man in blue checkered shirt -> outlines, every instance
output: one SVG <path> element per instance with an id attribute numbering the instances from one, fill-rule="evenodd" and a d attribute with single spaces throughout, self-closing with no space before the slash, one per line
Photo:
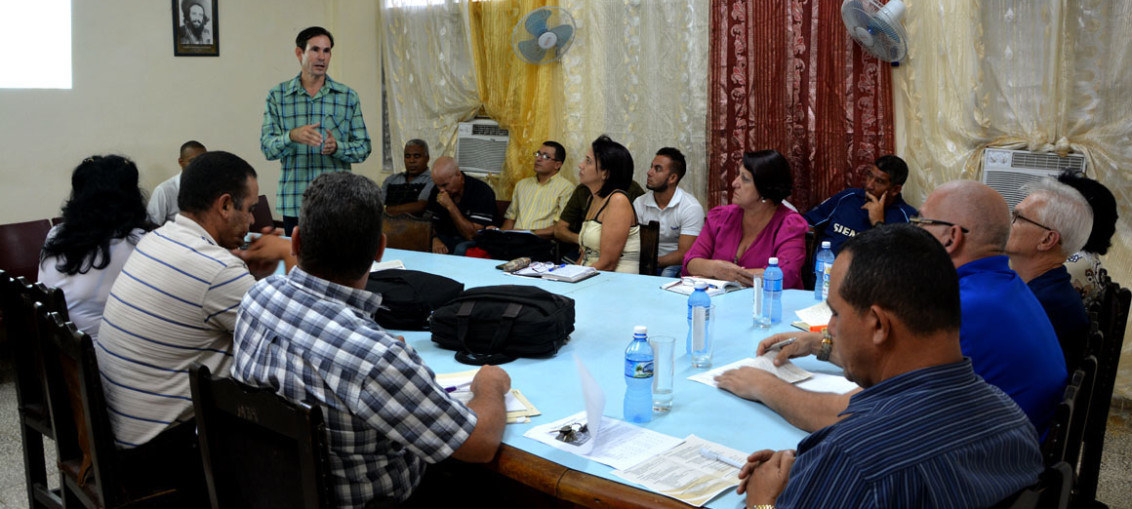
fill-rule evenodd
<path id="1" fill-rule="evenodd" d="M 372 260 L 380 258 L 386 243 L 381 231 L 382 211 L 379 186 L 367 178 L 347 172 L 326 174 L 314 180 L 306 191 L 299 223 L 292 234 L 292 248 L 299 262 L 289 275 L 276 275 L 257 283 L 244 297 L 237 315 L 233 345 L 232 378 L 252 386 L 270 387 L 285 398 L 323 408 L 330 438 L 331 474 L 336 498 L 334 507 L 390 507 L 409 498 L 421 482 L 427 465 L 450 457 L 469 462 L 490 462 L 499 446 L 506 418 L 503 395 L 510 390 L 510 378 L 500 367 L 483 366 L 470 384 L 471 399 L 465 406 L 442 387 L 412 347 L 381 329 L 372 317 L 381 302 L 381 296 L 364 290 Z M 422 490 L 420 497 L 444 496 L 444 490 Z"/>
<path id="2" fill-rule="evenodd" d="M 363 118 L 357 93 L 348 87 L 331 79 L 327 73 L 334 41 L 331 33 L 321 27 L 311 27 L 300 32 L 296 39 L 295 54 L 302 67 L 299 75 L 274 87 L 268 94 L 261 132 L 261 149 L 268 160 L 282 159 L 282 170 L 276 204 L 284 219 L 284 231 L 289 233 L 296 224 L 304 192 L 310 182 L 325 172 L 350 171 L 351 163 L 362 163 L 371 154 L 371 143 Z"/>

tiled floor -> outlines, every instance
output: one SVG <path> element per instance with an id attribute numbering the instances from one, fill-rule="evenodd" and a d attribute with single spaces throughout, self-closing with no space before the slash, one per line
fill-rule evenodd
<path id="1" fill-rule="evenodd" d="M 16 396 L 11 371 L 6 360 L 0 360 L 0 509 L 18 509 L 27 507 L 27 498 L 25 486 L 21 444 L 17 421 Z M 1114 406 L 1110 417 L 1101 474 L 1098 499 L 1113 509 L 1132 509 L 1132 453 L 1132 402 Z M 54 450 L 50 441 L 46 446 L 46 462 L 49 467 L 55 463 Z M 53 477 L 49 479 L 53 487 L 57 486 L 57 478 Z"/>

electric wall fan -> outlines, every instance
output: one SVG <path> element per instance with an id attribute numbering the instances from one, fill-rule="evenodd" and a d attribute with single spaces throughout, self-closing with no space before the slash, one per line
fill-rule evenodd
<path id="1" fill-rule="evenodd" d="M 544 64 L 559 60 L 572 44 L 575 28 L 574 18 L 565 9 L 547 6 L 536 9 L 527 14 L 514 28 L 512 34 L 512 46 L 516 55 L 525 62 L 533 64 Z"/>
<path id="2" fill-rule="evenodd" d="M 904 3 L 899 0 L 892 0 L 883 6 L 878 0 L 844 0 L 841 10 L 844 24 L 850 35 L 865 51 L 879 59 L 896 65 L 906 56 L 907 50 L 906 34 L 901 24 L 905 9 Z"/>

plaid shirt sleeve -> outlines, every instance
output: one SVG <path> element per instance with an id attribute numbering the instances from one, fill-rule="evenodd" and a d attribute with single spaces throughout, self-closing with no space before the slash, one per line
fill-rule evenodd
<path id="1" fill-rule="evenodd" d="M 291 143 L 289 137 L 289 128 L 284 125 L 281 110 L 281 105 L 283 98 L 283 86 L 278 86 L 270 91 L 267 98 L 261 131 L 261 149 L 267 160 L 278 160 L 288 153 L 288 147 Z"/>
<path id="2" fill-rule="evenodd" d="M 412 349 L 393 346 L 383 350 L 360 391 L 355 415 L 390 439 L 402 444 L 415 455 L 430 463 L 436 463 L 448 457 L 465 442 L 475 427 L 478 418 L 471 410 L 451 397 L 435 381 L 435 376 Z"/>
<path id="3" fill-rule="evenodd" d="M 348 117 L 348 126 L 321 126 L 325 129 L 331 129 L 338 143 L 338 149 L 332 156 L 348 163 L 362 163 L 370 154 L 372 149 L 371 142 L 362 114 L 358 96 L 354 90 L 348 89 L 348 96 L 345 106 L 341 112 L 343 118 Z M 337 117 L 339 112 L 335 111 Z"/>

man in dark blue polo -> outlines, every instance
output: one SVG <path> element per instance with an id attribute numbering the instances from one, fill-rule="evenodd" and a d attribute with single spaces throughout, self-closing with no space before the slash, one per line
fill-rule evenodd
<path id="1" fill-rule="evenodd" d="M 894 155 L 886 155 L 877 159 L 867 170 L 864 187 L 847 189 L 831 197 L 803 215 L 812 227 L 822 231 L 821 240 L 829 240 L 834 253 L 838 252 L 842 243 L 862 232 L 884 223 L 904 223 L 917 214 L 916 210 L 902 200 L 901 189 L 908 176 L 908 167 L 902 159 Z"/>
<path id="2" fill-rule="evenodd" d="M 1085 341 L 1089 326 L 1089 320 L 1080 295 L 1071 284 L 1071 278 L 1064 264 L 1068 256 L 1081 250 L 1088 238 L 1092 228 L 1093 216 L 1091 207 L 1078 191 L 1053 179 L 1045 179 L 1025 185 L 1022 189 L 1027 195 L 1013 210 L 1011 231 L 1006 250 L 1011 266 L 1027 284 L 1045 311 L 1057 335 L 1069 372 L 1073 371 L 1084 356 Z"/>

